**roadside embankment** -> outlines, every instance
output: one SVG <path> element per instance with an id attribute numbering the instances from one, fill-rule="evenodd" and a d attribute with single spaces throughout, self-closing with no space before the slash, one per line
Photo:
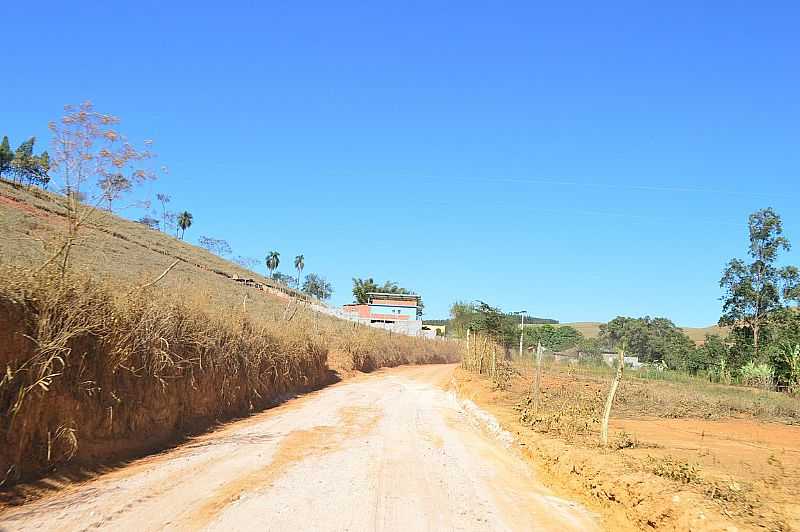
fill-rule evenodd
<path id="1" fill-rule="evenodd" d="M 400 364 L 454 361 L 458 354 L 453 344 L 394 335 L 318 316 L 301 309 L 282 320 L 249 313 L 245 306 L 230 306 L 203 296 L 201 287 L 179 291 L 152 286 L 145 288 L 109 284 L 90 275 L 49 270 L 41 272 L 5 265 L 0 272 L 0 411 L 0 486 L 7 487 L 18 481 L 39 477 L 67 463 L 94 465 L 160 448 L 188 433 L 204 430 L 221 421 L 268 407 L 293 394 L 334 381 L 337 369 L 353 371 Z M 329 365 L 328 352 L 338 353 L 335 367 Z"/>
<path id="2" fill-rule="evenodd" d="M 799 427 L 743 417 L 715 419 L 635 417 L 627 410 L 629 398 L 623 398 L 625 418 L 612 421 L 612 443 L 605 449 L 597 441 L 598 422 L 595 405 L 602 397 L 594 383 L 574 375 L 545 375 L 540 384 L 541 399 L 537 410 L 532 400 L 533 374 L 522 369 L 501 386 L 495 380 L 458 368 L 453 385 L 461 398 L 470 400 L 496 417 L 502 428 L 513 435 L 516 449 L 531 462 L 547 485 L 563 496 L 576 498 L 604 516 L 607 528 L 615 530 L 796 530 L 800 521 L 800 508 L 796 498 Z M 662 390 L 650 385 L 651 401 L 662 399 Z M 623 383 L 623 395 L 630 395 L 639 383 Z"/>

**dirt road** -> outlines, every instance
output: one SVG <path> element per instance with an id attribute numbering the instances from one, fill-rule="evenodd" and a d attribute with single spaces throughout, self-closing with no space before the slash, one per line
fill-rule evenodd
<path id="1" fill-rule="evenodd" d="M 83 530 L 101 528 L 119 530 L 399 530 L 590 530 L 598 527 L 592 516 L 579 505 L 555 497 L 538 483 L 527 466 L 478 420 L 482 414 L 444 389 L 454 366 L 420 366 L 386 370 L 355 378 L 288 402 L 277 408 L 228 425 L 167 452 L 137 461 L 126 467 L 0 514 L 0 528 L 11 530 Z"/>

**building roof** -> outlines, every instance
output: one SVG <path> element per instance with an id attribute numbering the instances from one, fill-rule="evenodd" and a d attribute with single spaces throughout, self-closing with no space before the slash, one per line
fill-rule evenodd
<path id="1" fill-rule="evenodd" d="M 372 292 L 368 292 L 367 295 L 374 297 L 390 299 L 411 300 L 419 300 L 421 296 L 414 294 L 398 294 L 394 293 Z"/>

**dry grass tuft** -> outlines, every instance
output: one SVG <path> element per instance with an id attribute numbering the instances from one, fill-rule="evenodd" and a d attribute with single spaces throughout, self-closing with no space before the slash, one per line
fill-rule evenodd
<path id="1" fill-rule="evenodd" d="M 480 334 L 473 334 L 468 343 L 461 345 L 461 365 L 463 369 L 482 375 L 486 375 L 491 378 L 495 388 L 504 390 L 509 387 L 513 378 L 519 374 L 518 370 L 508 358 L 502 346 L 488 336 Z"/>
<path id="2" fill-rule="evenodd" d="M 539 432 L 553 433 L 567 440 L 572 440 L 578 437 L 590 437 L 596 434 L 599 428 L 603 399 L 601 392 L 596 391 L 592 401 L 585 400 L 584 390 L 577 391 L 568 385 L 563 385 L 549 388 L 541 393 L 541 401 L 538 407 L 532 393 L 527 395 L 514 407 L 520 414 L 520 422 L 524 425 L 528 426 Z"/>
<path id="3" fill-rule="evenodd" d="M 697 483 L 701 483 L 703 479 L 700 473 L 700 466 L 696 464 L 692 464 L 667 456 L 658 458 L 650 457 L 649 460 L 650 471 L 655 475 L 673 480 L 683 484 Z"/>

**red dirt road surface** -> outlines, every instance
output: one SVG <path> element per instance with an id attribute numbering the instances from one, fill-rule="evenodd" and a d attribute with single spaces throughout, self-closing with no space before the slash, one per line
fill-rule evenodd
<path id="1" fill-rule="evenodd" d="M 395 368 L 348 380 L 217 430 L 162 454 L 145 458 L 118 470 L 0 513 L 0 528 L 10 530 L 58 530 L 62 532 L 97 528 L 122 530 L 425 530 L 594 530 L 599 526 L 593 515 L 576 503 L 558 498 L 538 482 L 529 466 L 490 431 L 491 418 L 446 390 L 454 365 Z"/>

